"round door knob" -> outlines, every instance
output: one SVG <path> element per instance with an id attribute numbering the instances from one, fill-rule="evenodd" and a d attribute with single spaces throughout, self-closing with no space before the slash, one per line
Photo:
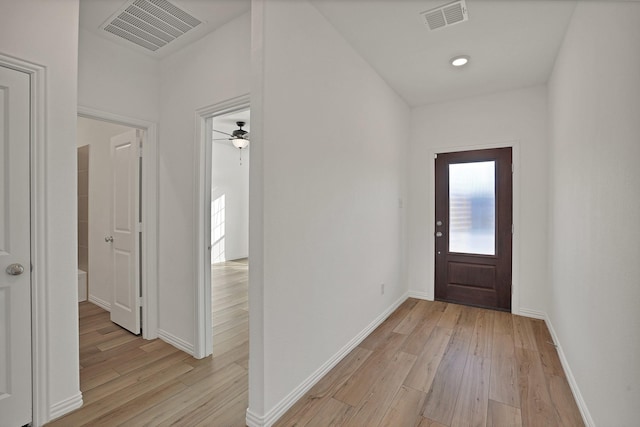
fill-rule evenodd
<path id="1" fill-rule="evenodd" d="M 105 237 L 105 242 L 113 242 L 113 238 L 112 236 L 109 236 Z"/>
<path id="2" fill-rule="evenodd" d="M 442 232 L 436 232 L 436 237 L 442 237 L 443 233 L 442 235 Z"/>
<path id="3" fill-rule="evenodd" d="M 7 274 L 15 276 L 20 275 L 24 273 L 24 268 L 21 264 L 17 263 L 15 263 L 10 265 L 6 268 L 6 272 Z"/>

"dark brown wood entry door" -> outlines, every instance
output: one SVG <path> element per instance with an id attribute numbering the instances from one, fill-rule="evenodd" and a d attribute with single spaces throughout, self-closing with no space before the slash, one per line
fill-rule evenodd
<path id="1" fill-rule="evenodd" d="M 501 148 L 438 154 L 435 163 L 436 206 L 435 211 L 435 298 L 437 300 L 511 311 L 512 261 L 512 148 Z"/>

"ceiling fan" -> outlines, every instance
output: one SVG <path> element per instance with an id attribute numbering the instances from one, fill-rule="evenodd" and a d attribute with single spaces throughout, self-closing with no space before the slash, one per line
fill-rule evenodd
<path id="1" fill-rule="evenodd" d="M 243 121 L 237 121 L 236 124 L 238 127 L 238 129 L 234 130 L 231 134 L 221 131 L 213 129 L 213 131 L 229 136 L 229 138 L 214 138 L 213 141 L 220 140 L 230 140 L 234 147 L 241 149 L 248 147 L 249 141 L 249 133 L 241 128 L 247 124 Z"/>

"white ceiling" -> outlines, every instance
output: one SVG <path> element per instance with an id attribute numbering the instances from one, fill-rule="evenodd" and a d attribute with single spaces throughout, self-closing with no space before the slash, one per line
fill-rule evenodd
<path id="1" fill-rule="evenodd" d="M 199 39 L 239 16 L 250 10 L 250 0 L 171 0 L 169 1 L 198 19 L 204 23 L 154 52 L 147 50 L 100 29 L 101 25 L 115 13 L 121 10 L 125 4 L 131 3 L 127 0 L 80 0 L 80 27 L 99 36 L 103 37 L 146 55 L 160 59 Z"/>
<path id="2" fill-rule="evenodd" d="M 449 0 L 311 0 L 315 6 L 399 95 L 411 106 L 445 101 L 543 83 L 547 81 L 573 11 L 576 2 L 557 0 L 467 0 L 468 21 L 431 32 L 419 19 L 421 12 L 452 2 Z M 461 69 L 454 69 L 449 62 L 450 58 L 460 54 L 472 57 L 469 64 Z"/>
<path id="3" fill-rule="evenodd" d="M 420 20 L 420 12 L 449 3 L 451 0 L 311 0 L 311 2 L 399 95 L 411 106 L 440 102 L 545 83 L 548 79 L 575 5 L 575 1 L 555 0 L 466 0 L 470 20 L 431 32 Z M 197 27 L 192 34 L 188 33 L 153 53 L 113 36 L 98 28 L 127 2 L 122 0 L 80 0 L 80 26 L 102 37 L 108 38 L 152 57 L 161 58 L 185 46 L 249 10 L 251 0 L 170 0 L 175 4 L 206 23 Z M 461 69 L 454 69 L 449 63 L 450 58 L 460 54 L 469 55 L 471 59 L 469 64 Z"/>

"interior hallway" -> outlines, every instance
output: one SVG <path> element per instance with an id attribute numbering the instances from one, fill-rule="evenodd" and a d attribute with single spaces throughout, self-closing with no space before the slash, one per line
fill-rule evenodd
<path id="1" fill-rule="evenodd" d="M 583 426 L 582 420 L 544 322 L 506 313 L 445 303 L 409 299 L 288 411 L 276 426 L 326 426 L 330 425 L 416 427 L 469 426 Z M 85 401 L 84 407 L 49 425 L 56 426 L 118 426 L 167 425 L 244 427 L 247 396 L 248 332 L 247 327 L 246 262 L 228 262 L 214 266 L 216 313 L 214 317 L 217 338 L 214 357 L 197 360 L 159 340 L 147 341 L 132 335 L 109 321 L 109 313 L 90 303 L 80 303 L 81 387 Z"/>
<path id="2" fill-rule="evenodd" d="M 146 425 L 161 426 L 172 425 L 195 426 L 244 426 L 245 414 L 248 403 L 248 341 L 247 260 L 212 265 L 212 298 L 214 333 L 214 356 L 198 360 L 158 339 L 149 341 L 131 334 L 110 321 L 109 313 L 86 301 L 79 304 L 80 340 L 80 377 L 84 403 L 83 407 L 47 425 L 50 426 L 139 426 Z"/>
<path id="3" fill-rule="evenodd" d="M 506 313 L 439 302 L 408 299 L 393 314 L 317 384 L 281 418 L 276 426 L 326 426 L 330 425 L 407 427 L 492 426 L 582 426 L 582 420 L 544 322 Z M 85 404 L 82 408 L 50 424 L 54 426 L 169 426 L 244 426 L 247 403 L 248 342 L 247 261 L 242 260 L 217 264 L 212 267 L 213 289 L 214 356 L 199 361 L 160 340 L 144 341 L 110 322 L 109 313 L 90 303 L 80 303 L 80 341 L 81 387 Z"/>
<path id="4" fill-rule="evenodd" d="M 407 427 L 492 426 L 496 427 L 583 426 L 582 419 L 568 384 L 550 335 L 543 321 L 495 311 L 439 302 L 408 299 L 382 324 L 320 381 L 282 417 L 276 426 L 364 426 Z"/>

